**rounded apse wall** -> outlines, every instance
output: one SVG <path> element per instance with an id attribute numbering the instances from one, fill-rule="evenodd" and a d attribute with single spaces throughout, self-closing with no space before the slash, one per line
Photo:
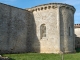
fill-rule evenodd
<path id="1" fill-rule="evenodd" d="M 74 36 L 74 16 L 75 8 L 72 6 L 67 4 L 59 3 L 48 3 L 50 4 L 45 4 L 33 7 L 27 10 L 30 11 L 33 13 L 34 19 L 36 26 L 35 24 L 36 30 L 36 34 L 38 39 L 40 43 L 40 46 L 36 46 L 38 45 L 35 41 L 33 45 L 33 46 L 35 50 L 39 50 L 36 48 L 40 48 L 40 52 L 43 53 L 60 53 L 61 51 L 66 53 L 69 52 L 73 52 L 74 50 L 75 45 Z M 36 40 L 36 37 L 34 37 L 34 40 Z M 42 32 L 43 31 L 45 32 Z"/>

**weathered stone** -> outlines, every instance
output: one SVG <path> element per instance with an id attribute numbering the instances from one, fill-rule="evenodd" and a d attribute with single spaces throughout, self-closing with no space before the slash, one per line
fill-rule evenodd
<path id="1" fill-rule="evenodd" d="M 76 24 L 74 25 L 75 29 L 74 27 L 75 31 L 75 48 L 80 48 L 80 24 Z"/>
<path id="2" fill-rule="evenodd" d="M 36 45 L 39 44 L 35 42 L 33 45 L 34 49 L 35 49 L 37 50 L 39 46 L 40 50 L 40 52 L 43 53 L 60 53 L 60 51 L 61 51 L 65 52 L 63 53 L 74 52 L 75 48 L 75 46 L 74 48 L 75 44 L 74 41 L 75 43 L 74 36 L 74 14 L 75 10 L 74 7 L 71 6 L 66 4 L 55 3 L 51 3 L 51 4 L 42 5 L 35 7 L 34 7 L 30 9 L 27 10 L 32 11 L 34 16 L 35 22 L 36 26 L 35 24 L 36 29 L 37 39 L 39 40 L 40 44 L 40 46 Z M 41 31 L 42 31 L 41 29 L 43 28 L 39 28 L 43 25 L 47 26 L 46 27 L 46 33 L 45 31 L 46 37 L 43 36 L 42 38 L 42 35 Z M 33 39 L 36 41 L 38 40 Z"/>
<path id="3" fill-rule="evenodd" d="M 74 16 L 75 8 L 73 6 L 66 4 L 58 3 L 54 3 L 46 4 L 38 6 L 31 8 L 24 10 L 26 9 L 22 9 L 7 5 L 0 3 L 0 13 L 1 11 L 0 16 L 0 53 L 14 53 L 31 52 L 48 53 L 60 53 L 61 51 L 65 53 L 70 52 L 74 52 L 75 48 L 74 50 L 75 43 L 73 42 L 75 42 L 74 37 Z"/>
<path id="4" fill-rule="evenodd" d="M 27 52 L 27 29 L 28 25 L 26 24 L 28 24 L 27 20 L 30 20 L 28 18 L 29 14 L 30 13 L 26 10 L 18 8 L 3 4 L 0 3 L 0 13 L 1 11 L 0 16 L 0 52 L 5 53 L 14 53 L 23 52 Z"/>

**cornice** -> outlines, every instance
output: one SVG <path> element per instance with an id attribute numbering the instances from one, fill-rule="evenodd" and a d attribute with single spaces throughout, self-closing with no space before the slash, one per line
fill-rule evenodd
<path id="1" fill-rule="evenodd" d="M 52 9 L 50 8 L 54 9 L 58 7 L 62 8 L 63 7 L 69 9 L 71 9 L 75 14 L 76 9 L 72 6 L 68 4 L 60 3 L 47 3 L 49 4 L 45 4 L 39 5 L 25 10 L 32 11 L 33 12 L 34 11 L 38 11 L 43 10 Z"/>
<path id="2" fill-rule="evenodd" d="M 74 27 L 76 28 L 80 28 L 80 24 L 75 24 Z"/>

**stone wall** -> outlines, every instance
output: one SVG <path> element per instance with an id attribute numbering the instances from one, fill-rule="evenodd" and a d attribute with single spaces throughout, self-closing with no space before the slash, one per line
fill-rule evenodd
<path id="1" fill-rule="evenodd" d="M 74 25 L 75 29 L 74 28 L 75 31 L 75 48 L 80 48 L 80 24 L 76 24 Z"/>
<path id="2" fill-rule="evenodd" d="M 73 6 L 66 4 L 58 3 L 54 3 L 46 4 L 34 7 L 26 10 L 19 8 L 7 5 L 0 3 L 0 13 L 1 11 L 0 16 L 0 53 L 14 53 L 31 52 L 48 53 L 60 53 L 61 51 L 68 52 L 73 52 L 74 48 L 74 16 L 75 8 Z"/>
<path id="3" fill-rule="evenodd" d="M 31 52 L 40 52 L 40 43 L 37 36 L 38 31 L 37 33 L 36 30 L 37 24 L 35 23 L 35 19 L 32 12 L 30 12 L 29 17 L 28 23 L 27 34 L 27 46 L 28 50 L 26 51 Z M 34 45 L 35 44 L 37 45 Z M 36 47 L 37 47 L 37 48 L 36 49 Z"/>
<path id="4" fill-rule="evenodd" d="M 13 53 L 17 52 L 15 53 L 22 52 L 26 52 L 27 50 L 27 30 L 28 32 L 27 28 L 28 24 L 27 26 L 28 22 L 29 18 L 28 20 L 29 12 L 26 10 L 25 10 L 11 6 L 4 4 L 0 3 L 0 52 L 5 53 Z"/>
<path id="5" fill-rule="evenodd" d="M 33 14 L 36 26 L 35 24 L 36 29 L 35 33 L 36 32 L 37 39 L 35 36 L 34 39 L 35 41 L 39 41 L 40 45 L 39 43 L 39 46 L 37 42 L 34 42 L 33 47 L 35 50 L 39 50 L 37 49 L 40 48 L 40 52 L 43 53 L 60 53 L 60 51 L 62 51 L 66 53 L 69 52 L 73 52 L 74 50 L 75 45 L 74 36 L 74 16 L 75 8 L 73 6 L 65 4 L 57 3 L 49 3 L 51 4 L 46 4 L 34 7 L 30 9 L 27 10 L 34 12 L 33 13 Z M 44 27 L 41 27 L 42 26 Z"/>
<path id="6" fill-rule="evenodd" d="M 57 17 L 56 14 L 57 16 L 56 12 L 57 13 L 56 9 L 45 9 L 47 10 L 34 11 L 33 14 L 35 19 L 36 27 L 36 31 L 38 39 L 40 43 L 40 47 L 39 45 L 38 47 L 36 41 L 34 45 L 33 43 L 34 48 L 38 49 L 36 48 L 39 47 L 40 49 L 41 54 L 42 53 L 47 53 L 45 52 L 49 53 L 53 53 L 53 52 L 58 50 L 58 45 L 57 47 L 58 40 L 57 40 L 58 38 L 57 33 L 58 35 L 57 30 L 57 19 L 56 21 Z M 44 25 L 45 25 L 46 29 L 46 33 L 45 31 L 46 37 L 40 37 L 42 36 L 41 31 L 41 26 Z M 55 41 L 56 39 L 57 41 Z M 56 33 L 55 34 L 55 32 L 56 32 Z M 36 39 L 35 38 L 35 40 L 36 40 Z"/>
<path id="7" fill-rule="evenodd" d="M 66 53 L 69 52 L 74 52 L 75 50 L 75 45 L 74 32 L 74 11 L 70 9 L 68 8 L 70 7 L 66 7 L 62 6 L 60 9 L 60 17 L 61 15 L 60 20 L 60 31 L 61 41 L 60 45 L 61 43 L 61 50 Z"/>

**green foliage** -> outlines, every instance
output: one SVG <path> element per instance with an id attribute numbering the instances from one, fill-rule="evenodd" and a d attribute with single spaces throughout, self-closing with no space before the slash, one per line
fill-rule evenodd
<path id="1" fill-rule="evenodd" d="M 33 53 L 26 53 L 22 54 L 5 54 L 2 56 L 6 56 L 10 58 L 12 59 L 10 60 L 61 60 L 61 55 L 59 54 L 45 54 Z M 73 54 L 63 54 L 64 60 L 80 60 L 80 53 L 75 53 Z"/>

